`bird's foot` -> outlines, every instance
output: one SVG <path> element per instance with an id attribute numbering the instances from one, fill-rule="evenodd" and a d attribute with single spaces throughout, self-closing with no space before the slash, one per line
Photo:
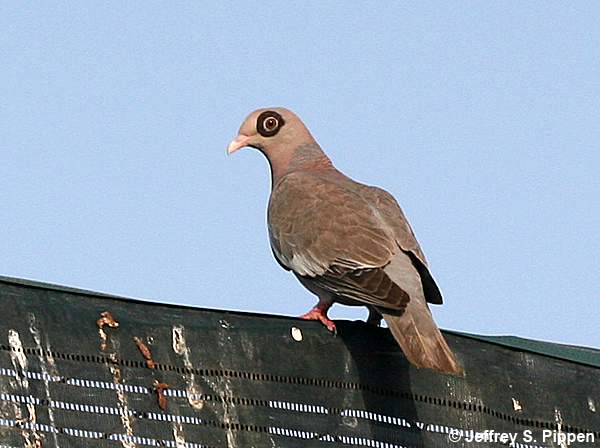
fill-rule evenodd
<path id="1" fill-rule="evenodd" d="M 317 320 L 321 322 L 328 330 L 336 334 L 336 326 L 334 322 L 327 317 L 327 309 L 323 309 L 318 306 L 316 306 L 308 312 L 301 316 L 300 315 L 300 319 L 309 320 Z"/>

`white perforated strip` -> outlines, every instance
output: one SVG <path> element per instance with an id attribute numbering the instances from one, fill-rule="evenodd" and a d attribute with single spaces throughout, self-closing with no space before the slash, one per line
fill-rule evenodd
<path id="1" fill-rule="evenodd" d="M 350 417 L 359 418 L 392 425 L 400 426 L 408 428 L 412 427 L 411 423 L 404 419 L 404 418 L 385 415 L 372 412 L 364 410 L 357 410 L 350 409 L 341 411 L 341 416 L 345 416 Z"/>
<path id="2" fill-rule="evenodd" d="M 128 436 L 124 434 L 110 434 L 94 431 L 82 430 L 74 428 L 61 428 L 60 430 L 52 426 L 40 424 L 34 424 L 26 422 L 17 424 L 16 420 L 4 419 L 0 419 L 0 426 L 11 427 L 16 427 L 48 433 L 64 434 L 73 437 L 79 438 L 96 439 L 126 442 L 140 445 L 175 448 L 206 448 L 206 446 L 189 442 L 182 443 L 170 440 L 155 439 L 136 436 Z"/>
<path id="3" fill-rule="evenodd" d="M 410 448 L 404 445 L 399 445 L 363 437 L 345 436 L 333 436 L 329 435 L 321 436 L 317 433 L 285 428 L 271 427 L 269 429 L 269 433 L 281 436 L 291 437 L 309 440 L 317 440 L 325 442 L 340 442 L 344 444 L 377 448 Z"/>
<path id="4" fill-rule="evenodd" d="M 392 425 L 404 430 L 415 428 L 422 431 L 447 435 L 453 433 L 465 434 L 468 430 L 448 426 L 418 422 L 410 422 L 400 417 L 389 416 L 364 410 L 347 409 L 340 412 L 341 417 L 353 417 Z M 348 436 L 332 436 L 287 428 L 269 427 L 268 432 L 275 435 L 305 439 L 335 442 L 351 445 L 378 448 L 407 448 L 404 446 L 362 437 Z M 128 393 L 151 394 L 151 389 L 143 386 L 116 384 L 101 381 L 53 376 L 36 372 L 27 371 L 20 374 L 31 380 L 42 380 L 63 383 L 78 387 L 108 389 L 115 390 L 119 388 Z M 114 415 L 121 415 L 121 409 L 116 407 L 98 406 L 49 400 L 49 407 L 70 411 Z M 171 446 L 179 448 L 175 445 L 169 445 L 170 441 L 161 441 L 167 445 L 157 445 L 153 443 L 143 443 L 137 440 L 153 440 L 119 434 L 108 435 L 93 432 L 74 429 L 66 429 L 62 432 L 77 437 L 100 438 L 112 437 L 111 440 L 125 441 L 153 446 Z M 330 410 L 323 406 L 275 400 L 267 402 L 269 407 L 288 411 L 318 414 L 331 414 Z M 203 420 L 198 417 L 149 412 L 144 414 L 144 419 L 198 425 L 206 424 Z M 0 393 L 0 400 L 21 403 L 39 405 L 41 400 L 32 396 L 23 396 L 11 394 Z M 176 389 L 167 389 L 165 395 L 173 397 L 188 398 L 187 390 Z M 0 376 L 17 377 L 17 372 L 12 369 L 0 368 Z M 51 432 L 59 430 L 50 426 L 35 424 L 31 429 Z M 530 444 L 518 443 L 518 448 L 544 448 L 544 446 Z M 12 421 L 0 419 L 0 425 L 11 426 L 16 425 L 1 423 Z M 195 448 L 201 445 L 187 443 L 186 447 Z M 128 415 L 139 417 L 135 411 L 129 410 Z M 24 423 L 21 427 L 26 427 Z"/>
<path id="5" fill-rule="evenodd" d="M 115 384 L 110 382 L 73 378 L 67 378 L 59 376 L 53 376 L 36 372 L 28 371 L 21 374 L 32 380 L 41 380 L 53 382 L 60 382 L 77 387 L 106 389 L 113 390 L 120 389 L 128 393 L 148 394 L 153 392 L 152 389 L 142 386 L 123 384 Z M 342 416 L 348 416 L 356 418 L 380 422 L 398 426 L 405 428 L 410 428 L 411 424 L 403 418 L 385 415 L 362 410 L 347 409 L 342 411 Z M 276 400 L 267 401 L 269 407 L 289 411 L 310 413 L 317 414 L 330 414 L 330 411 L 325 406 Z M 199 395 L 189 397 L 188 391 L 181 389 L 165 389 L 164 394 L 168 397 L 173 397 L 197 400 L 201 400 L 206 397 Z M 17 377 L 17 372 L 12 369 L 0 368 L 0 375 L 4 376 Z"/>
<path id="6" fill-rule="evenodd" d="M 48 404 L 51 408 L 77 412 L 82 412 L 95 414 L 116 415 L 120 415 L 122 411 L 119 407 L 100 406 L 74 403 L 52 400 L 48 400 Z M 145 419 L 151 420 L 191 424 L 198 425 L 203 424 L 203 420 L 197 417 L 189 416 L 184 416 L 168 414 L 148 412 L 143 414 Z M 7 401 L 15 403 L 21 403 L 39 405 L 43 403 L 41 399 L 31 396 L 24 396 L 4 393 L 0 393 L 0 401 Z M 130 410 L 128 416 L 137 416 L 136 412 Z"/>
<path id="7" fill-rule="evenodd" d="M 122 441 L 151 446 L 165 446 L 179 448 L 182 446 L 166 440 L 159 440 L 121 434 L 109 434 L 72 428 L 64 428 L 60 431 L 55 427 L 41 424 L 21 423 L 18 426 L 14 420 L 0 419 L 0 426 L 17 426 L 22 429 L 27 429 L 53 433 L 62 433 L 74 437 Z M 319 434 L 314 432 L 277 427 L 268 427 L 268 433 L 273 435 L 311 440 L 318 440 L 324 442 L 336 442 L 350 445 L 377 448 L 409 448 L 404 445 L 399 445 L 370 438 L 342 435 L 335 436 Z M 122 409 L 115 407 L 97 406 L 49 400 L 49 405 L 55 409 L 110 415 L 119 415 Z M 203 420 L 198 417 L 149 412 L 144 414 L 144 418 L 149 420 L 180 423 L 194 425 L 203 425 Z M 465 430 L 442 425 L 415 423 L 419 429 L 429 432 L 448 435 L 452 432 L 456 433 L 465 434 Z M 0 401 L 38 405 L 42 404 L 42 400 L 35 397 L 0 393 Z M 514 448 L 544 448 L 544 446 L 517 443 Z M 201 448 L 202 444 L 186 443 L 185 448 Z M 129 415 L 135 416 L 135 412 L 130 410 Z M 4 448 L 1 444 L 0 448 Z"/>
<path id="8" fill-rule="evenodd" d="M 323 406 L 283 401 L 276 401 L 272 400 L 268 402 L 268 406 L 272 408 L 300 412 L 327 414 L 329 414 L 329 410 Z"/>

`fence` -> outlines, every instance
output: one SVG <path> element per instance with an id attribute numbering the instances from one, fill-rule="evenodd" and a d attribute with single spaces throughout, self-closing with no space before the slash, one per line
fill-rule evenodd
<path id="1" fill-rule="evenodd" d="M 600 351 L 517 339 L 490 338 L 446 332 L 447 340 L 466 369 L 466 377 L 459 378 L 410 367 L 388 331 L 358 322 L 340 321 L 336 337 L 319 324 L 291 318 L 157 304 L 9 278 L 0 278 L 0 338 L 0 447 L 146 447 L 345 447 L 410 448 L 414 447 L 509 446 L 514 434 L 516 447 L 565 447 L 567 440 L 586 438 L 578 446 L 600 446 Z"/>

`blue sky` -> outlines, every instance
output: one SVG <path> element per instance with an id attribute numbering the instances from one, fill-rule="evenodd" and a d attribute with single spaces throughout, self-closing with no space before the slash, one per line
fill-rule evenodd
<path id="1" fill-rule="evenodd" d="M 300 115 L 339 169 L 358 180 L 385 188 L 396 196 L 411 221 L 447 303 L 432 310 L 441 327 L 476 333 L 513 335 L 600 347 L 600 238 L 600 117 L 600 7 L 594 2 L 377 2 L 299 2 L 295 3 L 179 2 L 175 4 L 127 2 L 4 3 L 0 8 L 0 197 L 3 205 L 0 217 L 0 273 L 154 300 L 210 307 L 299 316 L 313 305 L 314 298 L 273 260 L 267 239 L 265 214 L 270 185 L 267 163 L 257 151 L 245 150 L 228 159 L 224 150 L 246 115 L 255 108 L 274 105 L 290 107 Z M 331 314 L 338 318 L 363 318 L 364 310 L 337 305 Z"/>

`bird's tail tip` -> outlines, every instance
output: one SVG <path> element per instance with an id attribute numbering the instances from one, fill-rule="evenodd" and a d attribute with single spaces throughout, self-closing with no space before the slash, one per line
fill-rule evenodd
<path id="1" fill-rule="evenodd" d="M 450 374 L 456 376 L 464 376 L 464 370 L 447 344 L 445 340 L 439 344 L 441 345 L 431 350 L 427 350 L 423 352 L 422 357 L 419 353 L 415 358 L 414 353 L 409 355 L 406 350 L 404 352 L 408 360 L 417 368 L 426 368 L 434 370 L 441 373 Z M 441 346 L 443 343 L 444 347 Z"/>
<path id="2" fill-rule="evenodd" d="M 428 328 L 421 328 L 419 332 L 414 326 L 409 332 L 405 326 L 400 324 L 395 316 L 385 316 L 387 324 L 395 338 L 401 347 L 407 359 L 417 368 L 426 368 L 434 370 L 438 372 L 458 376 L 465 376 L 464 370 L 448 345 L 444 337 L 436 326 Z"/>

